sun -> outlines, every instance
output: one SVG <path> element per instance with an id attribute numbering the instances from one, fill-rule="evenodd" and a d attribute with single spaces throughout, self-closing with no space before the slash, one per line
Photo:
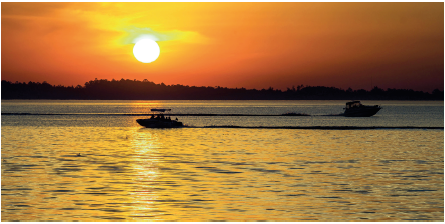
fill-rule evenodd
<path id="1" fill-rule="evenodd" d="M 144 39 L 137 41 L 133 49 L 133 53 L 136 59 L 141 62 L 146 63 L 150 63 L 154 61 L 159 57 L 160 51 L 159 45 L 153 40 L 149 39 Z"/>

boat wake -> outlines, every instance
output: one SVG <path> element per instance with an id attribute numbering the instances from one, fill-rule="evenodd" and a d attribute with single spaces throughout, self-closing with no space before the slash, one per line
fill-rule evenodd
<path id="1" fill-rule="evenodd" d="M 150 116 L 153 114 L 127 113 L 1 113 L 2 117 L 3 115 L 7 116 L 9 115 L 20 116 Z M 312 115 L 304 114 L 291 115 L 285 114 L 179 114 L 169 113 L 168 116 L 273 116 L 310 116 Z"/>
<path id="2" fill-rule="evenodd" d="M 217 126 L 211 125 L 213 126 L 205 126 L 201 127 L 197 126 L 186 126 L 189 128 L 231 128 L 238 129 L 236 128 L 245 129 L 298 129 L 321 130 L 360 130 L 381 129 L 440 129 L 444 130 L 444 127 L 427 127 L 405 126 L 396 126 L 392 127 L 380 126 L 243 126 L 225 125 Z"/>

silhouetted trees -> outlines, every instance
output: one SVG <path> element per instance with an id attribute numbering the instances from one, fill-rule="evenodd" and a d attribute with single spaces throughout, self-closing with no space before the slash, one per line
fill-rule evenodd
<path id="1" fill-rule="evenodd" d="M 259 90 L 255 89 L 217 87 L 200 87 L 192 86 L 156 84 L 145 79 L 143 81 L 126 79 L 116 80 L 96 79 L 85 83 L 85 86 L 53 86 L 46 82 L 40 83 L 31 82 L 25 83 L 17 82 L 13 83 L 2 79 L 1 88 L 1 99 L 91 99 L 114 100 L 353 100 L 444 100 L 444 92 L 436 89 L 431 93 L 406 89 L 387 89 L 386 91 L 376 86 L 370 91 L 362 89 L 356 90 L 349 88 L 345 90 L 333 87 L 315 86 L 308 86 L 298 85 L 297 87 L 293 86 L 284 91 L 271 87 Z"/>

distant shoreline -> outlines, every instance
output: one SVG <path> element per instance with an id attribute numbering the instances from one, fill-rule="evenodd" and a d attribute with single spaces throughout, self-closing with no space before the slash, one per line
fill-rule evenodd
<path id="1" fill-rule="evenodd" d="M 255 89 L 217 87 L 200 87 L 192 86 L 156 84 L 146 80 L 142 81 L 134 80 L 110 80 L 103 79 L 99 80 L 95 79 L 85 83 L 85 86 L 58 86 L 52 85 L 46 82 L 40 83 L 29 82 L 27 83 L 13 82 L 2 80 L 1 86 L 1 100 L 13 100 L 26 99 L 33 100 L 37 99 L 54 100 L 387 100 L 444 101 L 444 91 L 435 88 L 431 93 L 409 89 L 390 89 L 384 90 L 375 86 L 372 90 L 368 91 L 363 89 L 355 90 L 349 88 L 345 90 L 334 87 L 316 86 L 293 86 L 284 91 L 271 87 L 259 90 Z"/>

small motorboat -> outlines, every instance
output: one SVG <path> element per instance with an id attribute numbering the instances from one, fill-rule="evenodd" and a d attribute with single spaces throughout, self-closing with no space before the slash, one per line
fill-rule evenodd
<path id="1" fill-rule="evenodd" d="M 164 115 L 164 112 L 169 111 L 171 111 L 171 109 L 151 109 L 152 112 L 160 112 L 159 114 L 155 114 L 155 113 L 148 119 L 138 119 L 136 120 L 138 124 L 147 128 L 169 128 L 182 127 L 184 126 L 182 122 L 179 122 L 177 118 L 174 120 L 172 120 L 169 115 L 168 117 Z"/>
<path id="2" fill-rule="evenodd" d="M 369 117 L 375 115 L 381 108 L 379 105 L 369 106 L 362 105 L 360 101 L 352 101 L 346 103 L 346 107 L 344 108 L 345 112 L 342 115 L 346 117 Z"/>

